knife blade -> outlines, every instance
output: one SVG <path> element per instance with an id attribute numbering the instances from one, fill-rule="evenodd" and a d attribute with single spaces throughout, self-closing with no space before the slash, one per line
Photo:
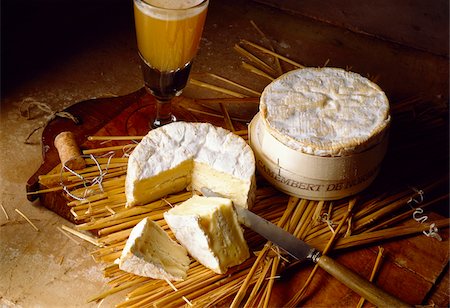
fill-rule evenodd
<path id="1" fill-rule="evenodd" d="M 315 249 L 283 229 L 275 225 L 250 211 L 241 207 L 235 206 L 234 208 L 240 223 L 251 229 L 278 246 L 284 250 L 293 257 L 298 260 L 301 261 L 305 259 L 313 259 L 313 256 L 320 252 Z"/>
<path id="2" fill-rule="evenodd" d="M 370 282 L 326 255 L 321 255 L 320 251 L 314 248 L 285 230 L 257 215 L 249 210 L 239 206 L 234 206 L 239 222 L 249 228 L 261 235 L 269 241 L 283 249 L 299 261 L 310 260 L 315 263 L 324 270 L 345 285 L 378 307 L 412 307 L 399 299 L 380 289 Z M 201 191 L 205 196 L 216 197 L 222 197 L 222 196 L 206 188 L 202 188 Z"/>

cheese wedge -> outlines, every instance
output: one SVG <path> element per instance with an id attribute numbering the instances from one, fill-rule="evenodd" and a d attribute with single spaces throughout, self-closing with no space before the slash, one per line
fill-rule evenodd
<path id="1" fill-rule="evenodd" d="M 169 236 L 159 225 L 148 218 L 146 218 L 141 221 L 133 228 L 120 257 L 118 261 L 119 268 L 124 271 L 140 276 L 148 277 L 158 279 L 167 279 L 173 281 L 180 281 L 186 279 L 190 261 L 186 249 L 169 237 Z"/>
<path id="2" fill-rule="evenodd" d="M 127 206 L 140 205 L 150 202 L 169 194 L 178 192 L 186 188 L 196 190 L 206 187 L 232 200 L 236 205 L 248 208 L 253 204 L 256 186 L 255 181 L 255 160 L 252 150 L 244 139 L 222 128 L 206 123 L 197 123 L 175 122 L 150 131 L 133 151 L 129 158 L 125 188 Z"/>
<path id="3" fill-rule="evenodd" d="M 237 219 L 237 215 L 234 211 L 233 205 L 230 199 L 215 197 L 204 197 L 194 195 L 192 198 L 166 212 L 164 218 L 177 239 L 188 251 L 190 255 L 206 267 L 219 274 L 225 273 L 228 268 L 243 263 L 249 256 L 249 250 L 243 235 L 243 231 Z"/>

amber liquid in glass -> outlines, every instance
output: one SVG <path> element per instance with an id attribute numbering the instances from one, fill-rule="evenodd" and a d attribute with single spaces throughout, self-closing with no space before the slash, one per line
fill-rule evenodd
<path id="1" fill-rule="evenodd" d="M 188 3 L 178 0 L 174 1 L 148 0 L 134 0 L 134 10 L 137 41 L 145 85 L 147 90 L 157 98 L 157 115 L 153 127 L 161 125 L 177 120 L 171 113 L 170 100 L 175 96 L 180 95 L 187 83 L 191 67 L 191 62 L 197 52 L 206 16 L 208 1 L 185 1 Z M 186 5 L 191 7 L 182 7 Z"/>

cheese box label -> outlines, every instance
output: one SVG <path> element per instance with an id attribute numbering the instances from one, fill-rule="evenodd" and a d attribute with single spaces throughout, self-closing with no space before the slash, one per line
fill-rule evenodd
<path id="1" fill-rule="evenodd" d="M 347 181 L 333 182 L 304 178 L 297 174 L 293 174 L 288 171 L 270 164 L 265 163 L 259 156 L 257 159 L 257 167 L 262 176 L 272 184 L 282 191 L 286 193 L 297 197 L 315 200 L 330 200 L 342 198 L 352 195 L 368 187 L 377 175 L 379 168 L 377 167 L 373 169 L 368 173 L 353 179 Z"/>

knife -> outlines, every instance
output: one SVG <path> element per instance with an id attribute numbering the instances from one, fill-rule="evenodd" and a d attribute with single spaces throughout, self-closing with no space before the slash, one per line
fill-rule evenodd
<path id="1" fill-rule="evenodd" d="M 326 255 L 322 255 L 319 251 L 285 230 L 268 221 L 252 212 L 240 206 L 235 206 L 235 211 L 238 217 L 239 222 L 249 228 L 256 232 L 271 242 L 277 245 L 299 261 L 310 260 L 316 264 L 339 281 L 367 300 L 378 307 L 413 307 L 380 289 L 370 282 Z M 201 188 L 203 195 L 213 197 L 220 197 L 220 195 L 206 188 Z"/>

